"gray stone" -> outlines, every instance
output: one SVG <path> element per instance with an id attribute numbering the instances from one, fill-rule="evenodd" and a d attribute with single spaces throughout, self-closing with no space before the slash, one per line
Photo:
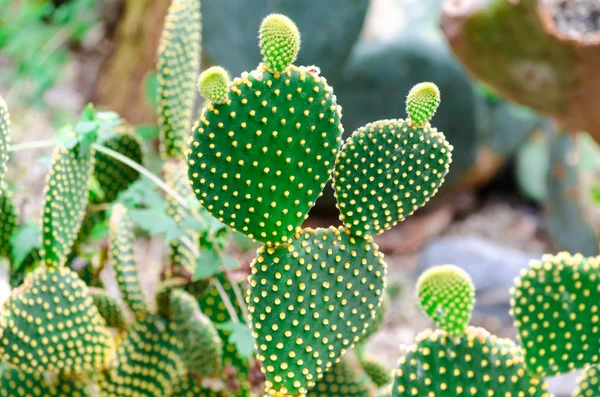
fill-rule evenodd
<path id="1" fill-rule="evenodd" d="M 519 274 L 521 270 L 527 267 L 530 260 L 541 258 L 542 252 L 526 252 L 498 244 L 482 237 L 471 235 L 463 236 L 447 236 L 434 240 L 425 247 L 419 258 L 417 268 L 418 275 L 432 267 L 445 264 L 454 264 L 464 269 L 471 277 L 476 287 L 477 299 L 475 314 L 494 316 L 503 323 L 511 320 L 508 314 L 510 297 L 509 290 L 514 284 L 514 280 Z"/>

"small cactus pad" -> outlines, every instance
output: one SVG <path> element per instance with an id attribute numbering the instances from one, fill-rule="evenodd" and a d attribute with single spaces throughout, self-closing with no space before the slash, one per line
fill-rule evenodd
<path id="1" fill-rule="evenodd" d="M 109 256 L 109 262 L 115 273 L 116 279 L 123 299 L 135 315 L 143 316 L 148 310 L 144 295 L 140 284 L 134 256 L 134 247 L 135 239 L 133 222 L 128 218 L 125 207 L 119 204 L 113 206 L 109 229 L 109 243 L 110 247 Z"/>
<path id="2" fill-rule="evenodd" d="M 190 274 L 194 274 L 197 265 L 198 257 L 200 250 L 199 241 L 200 235 L 198 231 L 191 229 L 186 229 L 182 237 L 187 240 L 187 244 L 180 240 L 170 242 L 169 260 L 174 269 L 182 269 Z M 182 197 L 190 202 L 194 201 L 194 195 L 189 183 L 185 168 L 178 162 L 168 162 L 163 169 L 166 183 L 176 192 Z M 166 199 L 166 212 L 179 226 L 183 226 L 184 221 L 190 216 L 189 211 L 178 201 L 170 195 Z M 197 211 L 193 210 L 198 217 L 202 216 Z M 190 243 L 195 249 L 189 246 Z"/>
<path id="3" fill-rule="evenodd" d="M 254 336 L 257 340 L 258 356 L 265 370 L 267 392 L 273 396 L 305 396 L 309 388 L 356 343 L 371 321 L 383 299 L 385 285 L 386 265 L 378 248 L 371 239 L 351 235 L 346 229 L 331 227 L 327 229 L 301 229 L 287 246 L 276 248 L 261 247 L 252 265 L 251 287 L 249 297 L 249 308 Z"/>
<path id="4" fill-rule="evenodd" d="M 472 313 L 475 301 L 475 288 L 469 275 L 459 267 L 454 265 L 442 265 L 430 269 L 424 272 L 420 277 L 417 284 L 417 294 L 421 308 L 438 327 L 448 332 L 451 336 L 460 337 L 468 326 Z"/>
<path id="5" fill-rule="evenodd" d="M 201 43 L 201 23 L 200 0 L 173 0 L 166 17 L 158 51 L 158 106 L 161 148 L 162 156 L 183 159 L 192 123 L 191 119 L 196 94 L 194 87 L 200 67 Z"/>
<path id="6" fill-rule="evenodd" d="M 119 193 L 125 190 L 128 186 L 139 178 L 139 173 L 135 170 L 110 156 L 100 152 L 95 152 L 96 161 L 94 169 L 94 175 L 98 183 L 104 194 L 103 202 L 113 202 L 117 197 Z M 99 142 L 104 146 L 120 153 L 132 160 L 138 163 L 143 163 L 143 154 L 140 140 L 134 135 L 131 128 L 119 128 L 115 135 L 104 141 Z"/>
<path id="7" fill-rule="evenodd" d="M 591 365 L 585 369 L 583 373 L 578 377 L 577 384 L 577 388 L 572 392 L 572 397 L 595 397 L 600 395 L 600 368 L 596 365 Z"/>
<path id="8" fill-rule="evenodd" d="M 229 74 L 221 67 L 217 66 L 213 66 L 204 71 L 200 76 L 198 80 L 198 88 L 201 95 L 208 100 L 214 103 L 219 104 L 225 103 L 228 98 L 228 90 Z"/>
<path id="9" fill-rule="evenodd" d="M 434 115 L 440 103 L 440 92 L 438 87 L 433 83 L 426 82 L 415 85 L 410 91 L 406 100 L 406 111 L 412 122 L 419 126 L 426 126 Z"/>
<path id="10" fill-rule="evenodd" d="M 522 343 L 528 368 L 541 376 L 549 376 L 570 371 L 591 364 L 600 362 L 600 325 L 599 298 L 600 266 L 597 258 L 571 254 L 564 252 L 554 255 L 544 255 L 540 261 L 531 261 L 529 269 L 523 270 L 512 291 L 511 312 Z"/>
<path id="11" fill-rule="evenodd" d="M 149 314 L 143 318 L 138 318 L 123 337 L 117 348 L 118 366 L 115 370 L 108 372 L 102 384 L 102 397 L 163 397 L 169 394 L 173 384 L 179 377 L 183 370 L 179 356 L 184 346 L 176 336 L 176 324 L 170 321 L 165 322 Z"/>
<path id="12" fill-rule="evenodd" d="M 178 380 L 174 383 L 171 394 L 167 397 L 231 397 L 226 391 L 214 391 L 202 386 L 201 380 L 197 377 L 191 374 L 185 374 L 187 375 L 180 376 Z"/>
<path id="13" fill-rule="evenodd" d="M 120 330 L 125 330 L 127 327 L 127 323 L 121 302 L 116 298 L 110 295 L 107 291 L 100 289 L 90 288 L 89 293 L 93 300 L 94 304 L 98 310 L 99 314 L 106 322 L 106 326 Z"/>
<path id="14" fill-rule="evenodd" d="M 50 381 L 41 374 L 24 372 L 12 367 L 6 367 L 3 372 L 0 368 L 0 397 L 95 397 L 93 390 L 94 385 L 78 378 L 64 377 L 58 376 Z"/>
<path id="15" fill-rule="evenodd" d="M 58 268 L 41 266 L 27 276 L 22 286 L 12 291 L 8 299 L 0 309 L 0 318 L 4 318 L 6 326 L 4 330 L 0 329 L 0 358 L 26 372 L 59 371 L 68 374 L 79 374 L 101 370 L 110 365 L 114 356 L 112 338 L 88 293 L 87 287 L 78 277 L 76 273 L 65 267 Z"/>
<path id="16" fill-rule="evenodd" d="M 184 291 L 177 289 L 171 292 L 171 297 L 170 301 L 171 305 L 172 319 L 177 325 L 177 336 L 179 340 L 185 347 L 181 353 L 181 357 L 188 371 L 201 377 L 217 377 L 221 374 L 222 368 L 222 343 L 215 327 L 208 317 L 201 312 L 197 300 L 191 295 Z"/>
<path id="17" fill-rule="evenodd" d="M 374 388 L 369 378 L 362 369 L 355 358 L 351 354 L 344 356 L 341 361 L 328 370 L 312 389 L 307 394 L 308 397 L 370 397 L 374 396 Z"/>
<path id="18" fill-rule="evenodd" d="M 69 150 L 63 147 L 57 147 L 54 152 L 45 190 L 45 203 L 42 215 L 43 225 L 43 233 L 44 263 L 49 266 L 62 266 L 65 262 L 80 229 L 85 213 L 85 209 L 88 203 L 88 184 L 94 168 L 94 155 L 93 150 L 83 153 L 79 153 L 79 145 Z"/>
<path id="19" fill-rule="evenodd" d="M 256 240 L 272 245 L 287 241 L 305 219 L 328 180 L 336 156 L 343 128 L 340 123 L 341 112 L 332 89 L 326 84 L 326 80 L 303 67 L 294 66 L 279 74 L 273 74 L 260 67 L 250 74 L 245 73 L 229 87 L 229 98 L 225 104 L 209 105 L 195 126 L 188 154 L 188 174 L 196 197 L 208 211 L 222 222 Z"/>
<path id="20" fill-rule="evenodd" d="M 455 339 L 442 330 L 426 330 L 417 336 L 417 341 L 399 361 L 399 368 L 394 371 L 394 380 L 391 397 L 422 396 L 434 397 L 463 396 L 485 397 L 494 396 L 511 396 L 550 397 L 546 383 L 528 373 L 524 365 L 520 349 L 508 340 L 499 338 L 480 328 L 469 327 L 461 338 Z"/>
<path id="21" fill-rule="evenodd" d="M 382 387 L 391 384 L 393 380 L 391 374 L 392 371 L 384 364 L 374 359 L 365 359 L 360 362 L 362 367 L 365 372 L 369 377 L 374 384 L 378 387 Z"/>
<path id="22" fill-rule="evenodd" d="M 7 170 L 7 166 L 9 158 L 10 144 L 10 138 L 9 134 L 10 130 L 10 119 L 8 109 L 6 104 L 2 97 L 0 97 L 0 188 L 2 188 L 5 182 L 5 178 Z"/>
<path id="23" fill-rule="evenodd" d="M 6 186 L 0 186 L 0 258 L 12 258 L 12 253 L 11 238 L 18 225 L 18 217 L 19 217 L 17 208 L 14 204 L 12 194 Z"/>
<path id="24" fill-rule="evenodd" d="M 436 194 L 448 171 L 451 160 L 452 147 L 446 140 L 444 134 L 429 126 L 421 128 L 409 121 L 399 120 L 383 120 L 370 123 L 354 132 L 344 144 L 335 165 L 334 186 L 340 212 L 340 221 L 356 235 L 377 235 L 387 230 L 425 204 Z"/>
<path id="25" fill-rule="evenodd" d="M 300 47 L 300 33 L 296 25 L 291 19 L 284 15 L 278 14 L 271 14 L 264 19 L 260 27 L 259 34 L 260 46 L 264 61 L 271 72 L 276 73 L 281 73 L 296 60 Z"/>

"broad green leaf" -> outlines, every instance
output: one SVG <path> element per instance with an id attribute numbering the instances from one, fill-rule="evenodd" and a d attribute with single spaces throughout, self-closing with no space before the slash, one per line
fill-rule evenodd
<path id="1" fill-rule="evenodd" d="M 251 357 L 254 352 L 255 339 L 253 337 L 250 329 L 247 324 L 242 323 L 226 322 L 227 323 L 218 324 L 217 328 L 221 330 L 225 330 L 230 332 L 228 342 L 234 345 L 241 356 L 246 359 Z"/>
<path id="2" fill-rule="evenodd" d="M 42 248 L 41 231 L 38 222 L 33 222 L 29 221 L 21 225 L 13 235 L 11 240 L 12 254 L 13 258 L 12 262 L 13 270 L 18 270 L 25 259 L 33 250 Z"/>

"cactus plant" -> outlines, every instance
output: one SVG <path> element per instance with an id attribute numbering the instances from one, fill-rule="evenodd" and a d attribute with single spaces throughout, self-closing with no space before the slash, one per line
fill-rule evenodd
<path id="1" fill-rule="evenodd" d="M 370 382 L 368 377 L 358 364 L 358 360 L 349 353 L 337 364 L 333 366 L 307 395 L 309 397 L 369 397 L 374 395 L 374 387 Z"/>
<path id="2" fill-rule="evenodd" d="M 580 397 L 593 396 L 597 395 L 600 391 L 600 382 L 598 369 L 598 365 L 592 365 L 587 367 L 583 373 L 579 377 L 577 381 L 578 384 L 576 389 L 572 392 L 572 397 Z"/>
<path id="3" fill-rule="evenodd" d="M 0 96 L 0 186 L 2 189 L 5 182 L 5 177 L 7 170 L 7 165 L 9 158 L 9 150 L 10 138 L 9 134 L 10 126 L 10 118 L 7 106 L 3 98 Z"/>

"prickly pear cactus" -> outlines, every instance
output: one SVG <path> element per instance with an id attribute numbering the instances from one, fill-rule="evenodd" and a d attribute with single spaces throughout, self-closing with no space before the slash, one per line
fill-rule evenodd
<path id="1" fill-rule="evenodd" d="M 391 384 L 392 381 L 391 370 L 384 364 L 375 359 L 364 359 L 359 362 L 364 371 L 374 384 L 378 387 L 382 387 Z"/>
<path id="2" fill-rule="evenodd" d="M 243 74 L 227 87 L 228 96 L 224 103 L 212 103 L 204 109 L 200 120 L 196 122 L 188 153 L 188 175 L 197 198 L 210 213 L 222 222 L 256 240 L 272 245 L 284 244 L 295 234 L 328 180 L 337 154 L 343 128 L 340 122 L 341 112 L 332 89 L 325 78 L 310 68 L 287 65 L 282 73 L 269 71 L 264 63 L 251 72 Z M 273 53 L 263 48 L 266 63 L 275 62 Z M 275 21 L 266 19 L 261 29 L 265 29 Z M 261 45 L 268 45 L 268 41 L 262 40 Z"/>
<path id="3" fill-rule="evenodd" d="M 18 225 L 18 216 L 19 218 L 18 210 L 14 203 L 12 194 L 6 186 L 0 186 L 0 258 L 12 259 L 11 237 L 16 230 Z"/>
<path id="4" fill-rule="evenodd" d="M 116 298 L 112 296 L 105 290 L 94 288 L 90 288 L 89 293 L 100 315 L 105 321 L 107 327 L 114 328 L 120 330 L 125 330 L 127 327 L 127 321 L 120 301 Z"/>
<path id="5" fill-rule="evenodd" d="M 365 238 L 352 235 L 347 229 L 331 227 L 327 229 L 303 229 L 285 248 L 275 249 L 264 247 L 259 249 L 257 257 L 252 264 L 251 288 L 248 302 L 254 336 L 257 340 L 258 356 L 266 370 L 267 380 L 267 391 L 274 395 L 304 395 L 328 369 L 359 341 L 361 334 L 366 330 L 382 300 L 385 286 L 386 265 L 380 252 L 370 237 Z"/>
<path id="6" fill-rule="evenodd" d="M 435 323 L 438 327 L 448 332 L 451 336 L 459 337 L 463 334 L 469 323 L 474 305 L 475 299 L 475 289 L 470 277 L 465 271 L 454 265 L 445 265 L 432 268 L 422 274 L 417 284 L 417 293 L 420 305 L 423 310 Z"/>
<path id="7" fill-rule="evenodd" d="M 70 150 L 59 146 L 54 151 L 52 163 L 47 181 L 45 193 L 46 198 L 42 217 L 43 229 L 43 251 L 44 263 L 50 267 L 62 266 L 65 262 L 80 229 L 85 213 L 85 209 L 88 202 L 88 184 L 94 169 L 94 152 L 92 148 L 85 153 L 80 152 L 79 145 Z"/>
<path id="8" fill-rule="evenodd" d="M 461 338 L 453 338 L 442 330 L 432 331 L 428 329 L 418 336 L 415 344 L 407 349 L 406 355 L 400 358 L 397 371 L 395 370 L 391 396 L 398 397 L 409 395 L 418 396 L 432 396 L 465 395 L 479 396 L 500 395 L 550 397 L 547 391 L 547 386 L 544 381 L 529 374 L 524 365 L 522 353 L 511 341 L 491 335 L 484 329 L 469 327 Z"/>
<path id="9" fill-rule="evenodd" d="M 95 392 L 97 389 L 95 384 L 88 380 L 64 376 L 49 377 L 45 377 L 40 374 L 24 372 L 12 367 L 8 367 L 3 370 L 0 368 L 0 397 L 30 397 L 37 396 L 68 397 L 93 397 L 97 395 Z"/>
<path id="10" fill-rule="evenodd" d="M 452 146 L 445 140 L 444 134 L 429 126 L 418 126 L 411 121 L 399 119 L 378 121 L 359 128 L 344 144 L 335 165 L 334 187 L 340 213 L 340 221 L 356 235 L 376 235 L 382 233 L 404 219 L 426 203 L 438 190 L 448 172 L 451 161 Z M 412 106 L 409 100 L 407 106 Z"/>
<path id="11" fill-rule="evenodd" d="M 600 392 L 600 376 L 599 367 L 596 365 L 592 365 L 587 367 L 583 373 L 578 377 L 577 384 L 577 388 L 572 392 L 572 397 L 588 397 L 597 396 Z"/>
<path id="12" fill-rule="evenodd" d="M 598 341 L 600 336 L 600 318 L 598 313 L 598 288 L 600 276 L 600 266 L 597 257 L 586 258 L 579 254 L 573 255 L 563 252 L 556 255 L 546 255 L 539 261 L 531 261 L 529 269 L 523 270 L 512 292 L 511 311 L 526 357 L 526 364 L 530 371 L 545 376 L 568 372 L 587 365 L 600 362 L 600 345 Z"/>
<path id="13" fill-rule="evenodd" d="M 5 177 L 7 170 L 7 165 L 9 158 L 10 142 L 10 138 L 9 134 L 10 130 L 10 118 L 7 106 L 2 97 L 0 97 L 0 188 L 3 188 L 5 181 Z"/>
<path id="14" fill-rule="evenodd" d="M 158 103 L 161 149 L 163 157 L 184 159 L 185 147 L 191 127 L 191 120 L 195 97 L 194 87 L 200 67 L 201 43 L 201 23 L 200 0 L 173 0 L 166 17 L 158 51 Z"/>
<path id="15" fill-rule="evenodd" d="M 314 387 L 308 392 L 307 397 L 370 397 L 374 396 L 374 388 L 368 377 L 362 369 L 356 358 L 350 354 L 345 356 L 341 361 L 333 366 Z"/>

